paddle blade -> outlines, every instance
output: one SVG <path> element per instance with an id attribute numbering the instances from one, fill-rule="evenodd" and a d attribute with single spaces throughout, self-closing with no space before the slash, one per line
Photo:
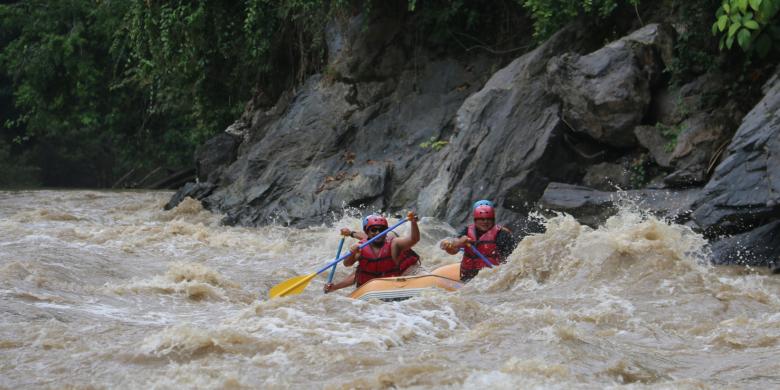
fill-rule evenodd
<path id="1" fill-rule="evenodd" d="M 274 298 L 284 296 L 301 294 L 300 293 L 305 289 L 309 283 L 317 274 L 308 274 L 310 275 L 297 276 L 286 280 L 273 287 L 269 292 L 269 298 Z"/>

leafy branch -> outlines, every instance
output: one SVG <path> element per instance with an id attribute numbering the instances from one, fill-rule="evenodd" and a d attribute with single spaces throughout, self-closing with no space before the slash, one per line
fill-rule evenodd
<path id="1" fill-rule="evenodd" d="M 712 34 L 716 36 L 720 33 L 719 50 L 732 49 L 735 41 L 741 49 L 748 54 L 755 52 L 764 59 L 780 40 L 780 27 L 777 22 L 777 16 L 780 9 L 780 0 L 723 0 L 716 12 L 716 20 L 712 26 Z"/>

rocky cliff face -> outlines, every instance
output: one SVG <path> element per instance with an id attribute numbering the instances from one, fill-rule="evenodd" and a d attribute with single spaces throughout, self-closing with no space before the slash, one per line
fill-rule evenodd
<path id="1" fill-rule="evenodd" d="M 620 39 L 602 46 L 603 38 L 566 28 L 543 44 L 495 71 L 496 61 L 486 56 L 453 57 L 415 46 L 401 21 L 386 17 L 366 23 L 359 16 L 329 29 L 329 64 L 324 73 L 312 76 L 305 84 L 285 95 L 271 108 L 248 110 L 232 127 L 208 143 L 196 154 L 199 182 L 186 185 L 171 200 L 169 208 L 188 195 L 200 199 L 209 208 L 225 213 L 228 224 L 257 225 L 276 221 L 300 226 L 323 223 L 346 206 L 397 212 L 414 208 L 421 215 L 438 217 L 456 225 L 467 221 L 471 202 L 486 197 L 499 203 L 502 219 L 522 234 L 528 230 L 527 212 L 539 206 L 566 211 L 590 223 L 598 223 L 611 211 L 616 188 L 631 189 L 646 208 L 701 229 L 716 238 L 718 233 L 743 234 L 740 242 L 750 241 L 752 228 L 763 238 L 777 236 L 779 134 L 777 81 L 767 84 L 764 99 L 745 117 L 736 107 L 707 105 L 704 98 L 724 87 L 708 74 L 676 90 L 667 90 L 663 70 L 671 60 L 675 33 L 669 26 L 650 24 Z M 721 244 L 716 262 L 740 261 L 726 252 L 735 245 Z M 753 263 L 771 263 L 771 248 L 752 258 Z"/>

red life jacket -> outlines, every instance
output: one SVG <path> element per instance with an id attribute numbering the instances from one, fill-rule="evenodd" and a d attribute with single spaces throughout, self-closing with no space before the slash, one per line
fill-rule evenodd
<path id="1" fill-rule="evenodd" d="M 489 230 L 477 238 L 476 226 L 472 224 L 467 227 L 467 235 L 471 240 L 475 241 L 474 245 L 480 253 L 484 255 L 492 264 L 499 265 L 499 260 L 496 241 L 498 233 L 502 228 L 500 225 L 495 225 Z M 464 248 L 464 254 L 461 263 L 461 268 L 469 270 L 477 270 L 488 266 L 468 246 Z"/>
<path id="2" fill-rule="evenodd" d="M 411 266 L 418 263 L 420 257 L 413 250 L 409 249 L 399 254 L 400 261 L 397 266 L 391 255 L 391 251 L 393 236 L 387 236 L 384 244 L 378 254 L 375 254 L 368 244 L 361 250 L 356 273 L 356 284 L 358 287 L 374 278 L 399 276 L 407 269 Z M 367 240 L 362 240 L 360 244 L 364 243 Z"/>

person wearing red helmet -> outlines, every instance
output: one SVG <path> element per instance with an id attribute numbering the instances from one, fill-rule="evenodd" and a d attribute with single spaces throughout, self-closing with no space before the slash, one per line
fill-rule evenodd
<path id="1" fill-rule="evenodd" d="M 487 266 L 471 249 L 471 244 L 494 265 L 504 263 L 515 247 L 515 242 L 510 230 L 500 225 L 495 224 L 495 209 L 489 201 L 478 201 L 473 208 L 474 223 L 467 226 L 459 233 L 459 238 L 443 240 L 439 246 L 449 254 L 457 254 L 462 247 L 464 253 L 461 261 L 460 274 L 461 281 L 466 282 L 476 276 L 481 269 Z"/>
<path id="2" fill-rule="evenodd" d="M 358 264 L 354 273 L 339 282 L 326 284 L 324 288 L 325 294 L 354 284 L 358 287 L 374 278 L 399 276 L 412 274 L 419 266 L 419 256 L 411 248 L 419 241 L 420 237 L 416 216 L 411 212 L 411 231 L 409 236 L 399 237 L 393 234 L 387 234 L 360 250 L 359 245 L 374 237 L 388 228 L 387 220 L 383 217 L 378 215 L 370 215 L 363 219 L 363 233 L 355 232 L 345 228 L 341 230 L 343 235 L 359 239 L 360 242 L 351 246 L 351 255 L 344 260 L 344 265 L 348 267 L 356 263 Z"/>

